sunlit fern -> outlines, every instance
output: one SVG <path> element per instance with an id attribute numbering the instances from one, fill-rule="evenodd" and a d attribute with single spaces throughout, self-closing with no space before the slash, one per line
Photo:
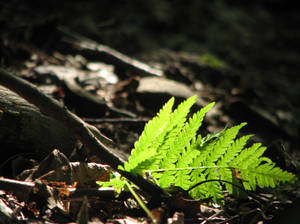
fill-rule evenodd
<path id="1" fill-rule="evenodd" d="M 176 186 L 189 191 L 190 196 L 197 199 L 202 198 L 211 198 L 216 202 L 222 201 L 224 189 L 232 194 L 235 189 L 234 183 L 238 182 L 246 190 L 255 190 L 257 186 L 262 187 L 275 187 L 282 183 L 295 181 L 296 177 L 292 174 L 277 167 L 269 158 L 262 156 L 266 149 L 259 142 L 247 147 L 247 142 L 252 135 L 248 135 L 238 138 L 237 137 L 239 131 L 246 123 L 231 127 L 220 132 L 203 137 L 198 132 L 206 113 L 213 107 L 214 103 L 207 105 L 187 119 L 189 113 L 191 108 L 196 101 L 196 95 L 182 102 L 173 112 L 174 97 L 170 99 L 153 119 L 147 123 L 144 130 L 139 139 L 135 144 L 128 161 L 120 168 L 134 174 L 138 173 L 149 177 L 160 186 L 165 189 Z M 203 184 L 196 185 L 203 182 Z"/>

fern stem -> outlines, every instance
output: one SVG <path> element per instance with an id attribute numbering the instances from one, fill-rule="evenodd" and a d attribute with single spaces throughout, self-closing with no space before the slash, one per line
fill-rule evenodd
<path id="1" fill-rule="evenodd" d="M 203 169 L 207 169 L 220 168 L 237 169 L 237 167 L 223 166 L 197 166 L 199 167 L 195 167 L 179 168 L 164 169 L 150 170 L 146 170 L 143 172 L 154 173 L 160 172 L 173 171 L 188 170 Z"/>
<path id="2" fill-rule="evenodd" d="M 157 221 L 151 212 L 147 207 L 140 197 L 137 194 L 133 189 L 130 184 L 129 184 L 127 180 L 123 179 L 125 180 L 123 180 L 131 193 L 137 201 L 138 203 L 141 207 L 146 213 L 152 221 L 155 224 L 159 223 Z"/>
<path id="3" fill-rule="evenodd" d="M 229 181 L 217 179 L 211 179 L 209 180 L 205 180 L 198 183 L 192 186 L 188 189 L 186 191 L 188 192 L 197 187 L 200 185 L 201 185 L 208 182 L 218 182 L 231 184 L 231 185 L 240 189 L 241 190 L 245 191 L 247 194 L 248 192 L 239 186 Z"/>

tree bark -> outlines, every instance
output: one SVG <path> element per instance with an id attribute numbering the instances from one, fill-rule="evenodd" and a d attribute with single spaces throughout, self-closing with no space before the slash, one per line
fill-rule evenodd
<path id="1" fill-rule="evenodd" d="M 52 150 L 56 148 L 68 155 L 72 152 L 75 143 L 75 139 L 61 123 L 51 117 L 43 115 L 36 106 L 33 105 L 28 102 L 15 93 L 0 85 L 0 150 L 9 156 L 22 153 L 36 153 L 43 156 L 49 154 Z M 2 156 L 3 160 L 7 158 Z"/>

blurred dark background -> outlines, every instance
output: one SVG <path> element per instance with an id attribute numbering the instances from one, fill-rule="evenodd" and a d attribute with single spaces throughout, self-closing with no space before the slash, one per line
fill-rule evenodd
<path id="1" fill-rule="evenodd" d="M 299 105 L 300 99 L 299 70 L 299 45 L 300 31 L 298 27 L 300 23 L 299 8 L 289 2 L 277 0 L 270 0 L 260 1 L 256 0 L 244 2 L 228 0 L 199 1 L 195 0 L 179 1 L 180 0 L 168 1 L 155 0 L 141 1 L 136 0 L 128 1 L 89 0 L 85 1 L 74 0 L 56 1 L 30 1 L 12 0 L 7 2 L 1 1 L 0 6 L 0 49 L 1 65 L 10 66 L 15 63 L 18 58 L 28 57 L 24 51 L 16 46 L 21 42 L 33 44 L 49 51 L 54 50 L 58 45 L 61 35 L 57 28 L 62 26 L 67 27 L 85 36 L 114 48 L 133 57 L 143 56 L 162 49 L 168 49 L 178 52 L 187 52 L 204 56 L 218 65 L 226 65 L 230 74 L 237 77 L 235 85 L 243 86 L 248 92 L 248 103 L 261 107 L 271 115 L 280 119 L 282 127 L 294 138 L 299 138 L 300 110 Z"/>

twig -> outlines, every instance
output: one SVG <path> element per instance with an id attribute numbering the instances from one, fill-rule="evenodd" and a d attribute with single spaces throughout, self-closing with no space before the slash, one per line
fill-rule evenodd
<path id="1" fill-rule="evenodd" d="M 14 180 L 0 177 L 0 189 L 6 191 L 12 192 L 19 196 L 21 200 L 27 200 L 28 197 L 30 192 L 31 192 L 33 187 L 35 186 L 34 182 L 29 182 Z"/>
<path id="2" fill-rule="evenodd" d="M 148 119 L 129 118 L 102 118 L 104 119 L 98 118 L 84 118 L 83 120 L 86 122 L 93 124 L 110 123 L 146 123 L 150 120 Z"/>
<path id="3" fill-rule="evenodd" d="M 102 199 L 100 200 L 113 200 L 115 197 L 116 193 L 114 188 L 106 187 L 103 187 L 99 188 L 70 188 L 69 191 L 70 192 L 69 199 L 72 200 L 76 200 L 81 199 L 81 201 L 84 196 L 91 197 L 98 197 Z"/>
<path id="4" fill-rule="evenodd" d="M 77 138 L 86 146 L 88 158 L 92 161 L 100 160 L 107 164 L 138 186 L 144 191 L 149 194 L 158 197 L 156 201 L 160 201 L 164 197 L 169 197 L 169 195 L 161 188 L 149 181 L 145 179 L 140 175 L 133 175 L 128 172 L 118 170 L 118 166 L 123 165 L 124 161 L 115 154 L 112 149 L 108 147 L 95 137 L 85 122 L 62 105 L 57 101 L 43 93 L 36 87 L 30 83 L 16 76 L 15 76 L 0 68 L 0 84 L 1 84 L 15 92 L 39 108 L 42 113 L 55 119 L 61 123 Z"/>

